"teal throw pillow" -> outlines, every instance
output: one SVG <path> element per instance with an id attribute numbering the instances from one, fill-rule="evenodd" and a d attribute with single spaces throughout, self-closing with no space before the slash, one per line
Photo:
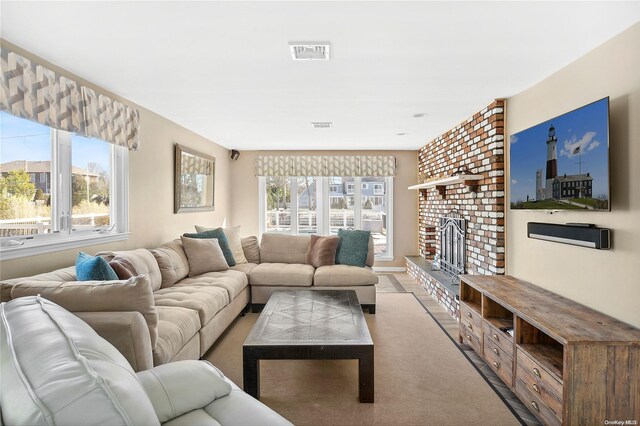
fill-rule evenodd
<path id="1" fill-rule="evenodd" d="M 365 267 L 367 258 L 370 235 L 370 231 L 354 230 L 349 230 L 339 229 L 338 232 L 339 242 L 336 254 L 336 264 L 341 264 L 361 267 Z"/>
<path id="2" fill-rule="evenodd" d="M 76 259 L 76 275 L 78 281 L 109 281 L 118 280 L 118 277 L 113 269 L 106 260 L 98 256 L 92 256 L 83 252 L 79 252 Z"/>
<path id="3" fill-rule="evenodd" d="M 216 229 L 195 233 L 187 233 L 183 234 L 184 237 L 191 238 L 202 238 L 209 239 L 213 238 L 217 239 L 220 247 L 226 260 L 229 267 L 235 266 L 236 262 L 226 236 L 224 233 L 223 228 L 216 228 Z"/>

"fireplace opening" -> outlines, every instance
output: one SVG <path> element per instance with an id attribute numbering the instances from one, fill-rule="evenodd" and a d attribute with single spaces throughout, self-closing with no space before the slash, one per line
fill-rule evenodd
<path id="1" fill-rule="evenodd" d="M 440 218 L 439 223 L 439 251 L 436 262 L 442 272 L 449 274 L 457 280 L 457 276 L 465 273 L 466 255 L 466 221 L 461 214 L 456 211 L 451 211 L 445 216 Z"/>

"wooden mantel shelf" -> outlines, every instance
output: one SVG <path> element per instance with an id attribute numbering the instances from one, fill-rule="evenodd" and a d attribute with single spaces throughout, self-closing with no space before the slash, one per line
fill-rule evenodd
<path id="1" fill-rule="evenodd" d="M 444 197 L 446 186 L 458 184 L 462 183 L 474 190 L 477 185 L 477 181 L 484 179 L 484 175 L 472 174 L 462 174 L 460 175 L 452 176 L 426 182 L 421 184 L 413 185 L 408 187 L 409 190 L 419 190 L 421 189 L 436 188 Z"/>

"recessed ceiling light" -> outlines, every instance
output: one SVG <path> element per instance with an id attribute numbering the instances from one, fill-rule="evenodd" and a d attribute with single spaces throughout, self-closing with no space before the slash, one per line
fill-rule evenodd
<path id="1" fill-rule="evenodd" d="M 417 118 L 422 118 L 427 116 L 429 114 L 425 113 L 417 113 L 412 115 L 414 116 L 412 117 Z"/>
<path id="2" fill-rule="evenodd" d="M 320 128 L 331 128 L 332 126 L 332 122 L 311 122 L 312 127 L 315 128 L 319 129 Z"/>
<path id="3" fill-rule="evenodd" d="M 293 60 L 330 60 L 330 46 L 329 42 L 288 42 Z"/>

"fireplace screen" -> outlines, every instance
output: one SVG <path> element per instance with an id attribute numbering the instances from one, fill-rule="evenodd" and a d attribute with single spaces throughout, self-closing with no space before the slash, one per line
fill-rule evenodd
<path id="1" fill-rule="evenodd" d="M 466 220 L 459 214 L 452 211 L 449 215 L 440 219 L 440 227 L 439 231 L 440 241 L 440 269 L 445 272 L 454 275 L 465 274 L 466 230 Z"/>

